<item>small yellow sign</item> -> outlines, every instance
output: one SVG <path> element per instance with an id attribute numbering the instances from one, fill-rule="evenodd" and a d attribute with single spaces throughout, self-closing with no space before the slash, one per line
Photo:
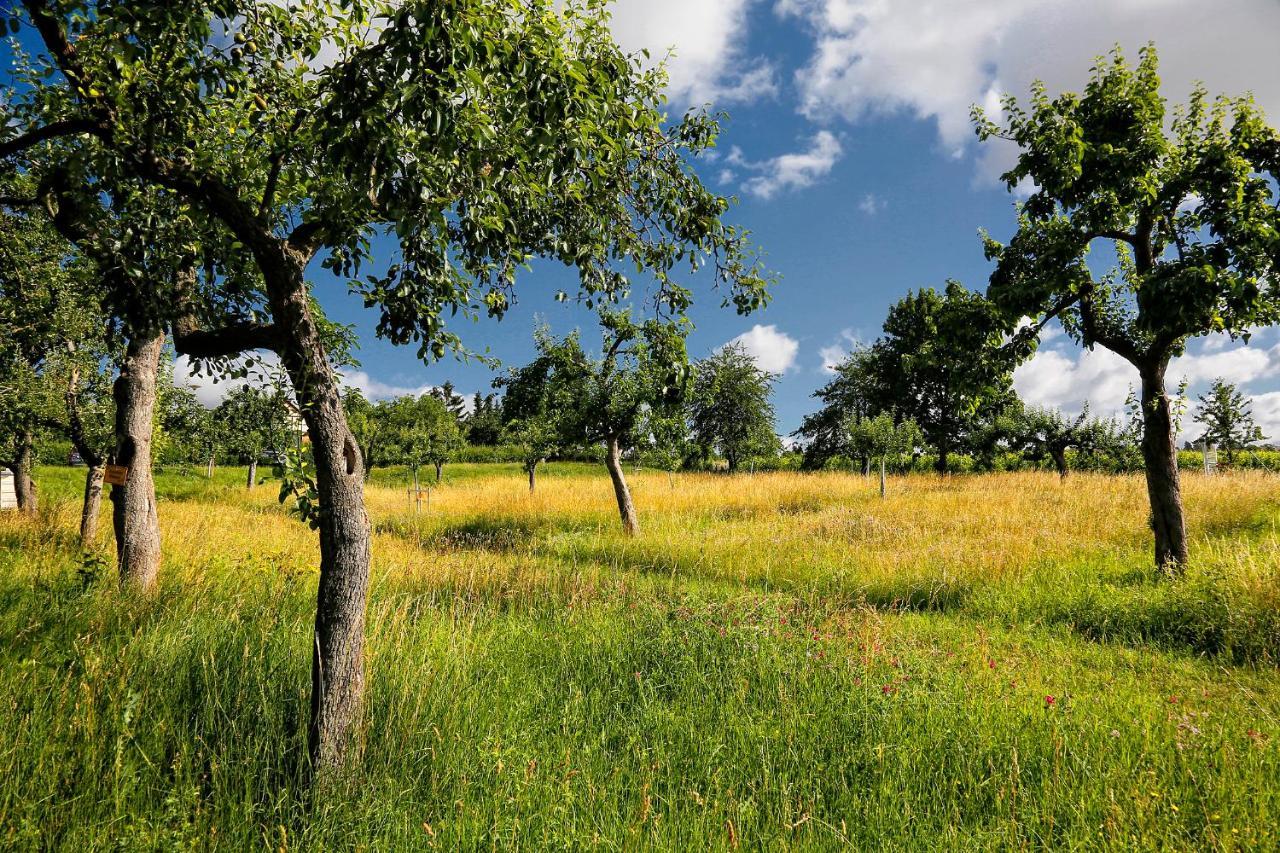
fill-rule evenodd
<path id="1" fill-rule="evenodd" d="M 126 484 L 129 470 L 128 466 L 108 464 L 105 469 L 104 480 L 105 484 L 121 486 Z"/>

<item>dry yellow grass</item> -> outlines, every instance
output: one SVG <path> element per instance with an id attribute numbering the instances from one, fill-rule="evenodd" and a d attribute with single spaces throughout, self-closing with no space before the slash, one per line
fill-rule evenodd
<path id="1" fill-rule="evenodd" d="M 421 582 L 471 585 L 489 580 L 522 585 L 556 574 L 636 573 L 753 585 L 860 584 L 986 582 L 1095 561 L 1143 565 L 1148 553 L 1145 493 L 1142 477 L 1075 474 L 1065 482 L 1048 473 L 1012 473 L 938 478 L 928 474 L 890 478 L 887 499 L 880 500 L 875 479 L 840 473 L 806 475 L 776 473 L 736 476 L 634 472 L 630 474 L 643 532 L 631 541 L 620 535 L 608 478 L 590 469 L 577 469 L 565 476 L 543 476 L 532 495 L 517 472 L 475 472 L 434 490 L 429 503 L 415 516 L 403 487 L 369 485 L 365 494 L 375 533 L 375 583 L 411 578 Z M 225 487 L 162 503 L 160 512 L 168 563 L 190 568 L 249 563 L 309 572 L 319 560 L 314 534 L 283 510 L 269 484 L 251 493 Z M 1280 494 L 1280 478 L 1260 471 L 1208 478 L 1194 473 L 1184 476 L 1185 499 L 1196 561 L 1260 586 L 1274 582 L 1280 551 L 1274 520 L 1265 516 Z"/>

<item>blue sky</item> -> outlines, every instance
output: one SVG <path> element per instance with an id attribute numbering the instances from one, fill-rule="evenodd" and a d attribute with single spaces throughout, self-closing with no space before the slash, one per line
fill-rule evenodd
<path id="1" fill-rule="evenodd" d="M 912 288 L 942 286 L 948 277 L 982 289 L 989 273 L 976 232 L 984 226 L 1000 238 L 1012 231 L 1014 199 L 995 178 L 1010 159 L 1008 150 L 977 145 L 968 123 L 968 108 L 1005 90 L 1024 95 L 1032 79 L 1043 78 L 1053 90 L 1079 88 L 1094 57 L 1119 42 L 1130 55 L 1150 39 L 1160 48 L 1166 95 L 1179 100 L 1199 78 L 1214 92 L 1253 92 L 1268 115 L 1280 118 L 1280 53 L 1273 48 L 1280 18 L 1278 0 L 752 0 L 620 0 L 615 7 L 614 31 L 624 46 L 660 55 L 673 46 L 670 93 L 673 111 L 708 102 L 730 113 L 716 157 L 698 165 L 708 184 L 741 200 L 729 218 L 750 228 L 781 279 L 768 309 L 745 318 L 718 307 L 720 298 L 699 286 L 689 351 L 698 358 L 740 335 L 764 368 L 781 373 L 776 396 L 780 432 L 791 431 L 812 407 L 811 392 L 829 377 L 824 367 L 854 340 L 875 338 L 888 306 Z M 493 373 L 479 363 L 420 364 L 410 348 L 397 349 L 373 337 L 374 316 L 321 272 L 315 276 L 319 298 L 334 318 L 356 325 L 362 344 L 359 370 L 348 371 L 347 381 L 376 396 L 415 391 L 450 379 L 463 392 L 488 389 Z M 1077 411 L 1087 399 L 1098 413 L 1117 412 L 1134 377 L 1129 366 L 1105 352 L 1085 353 L 1059 333 L 1016 375 L 1019 390 L 1027 400 Z M 1170 374 L 1189 378 L 1193 395 L 1219 374 L 1239 383 L 1254 399 L 1255 412 L 1270 437 L 1280 435 L 1280 335 L 1265 329 L 1247 347 L 1223 340 L 1196 341 Z M 594 336 L 590 314 L 553 301 L 555 291 L 571 282 L 565 271 L 543 263 L 519 282 L 519 305 L 500 323 L 462 321 L 464 341 L 513 365 L 529 357 L 535 315 L 562 333 L 577 327 Z M 204 387 L 201 394 L 211 401 L 221 389 Z"/>

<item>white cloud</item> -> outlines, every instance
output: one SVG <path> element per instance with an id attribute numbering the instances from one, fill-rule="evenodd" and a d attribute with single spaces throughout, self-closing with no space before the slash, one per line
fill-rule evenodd
<path id="1" fill-rule="evenodd" d="M 427 384 L 416 386 L 406 386 L 384 382 L 373 377 L 363 370 L 340 372 L 339 377 L 340 382 L 344 387 L 357 389 L 364 397 L 370 400 L 379 400 L 405 396 L 419 396 L 431 390 L 434 386 Z"/>
<path id="2" fill-rule="evenodd" d="M 858 205 L 859 210 L 865 214 L 870 216 L 874 216 L 885 209 L 886 202 L 873 193 L 868 193 L 863 196 Z"/>
<path id="3" fill-rule="evenodd" d="M 775 95 L 777 88 L 774 69 L 766 62 L 749 58 L 744 53 L 750 0 L 618 0 L 612 6 L 612 29 L 620 44 L 628 51 L 648 50 L 654 62 L 661 61 L 673 50 L 667 64 L 670 81 L 668 91 L 674 102 L 690 105 L 754 100 Z"/>
<path id="4" fill-rule="evenodd" d="M 1141 46 L 1153 40 L 1160 51 L 1163 93 L 1175 103 L 1184 100 L 1196 80 L 1203 80 L 1211 92 L 1237 95 L 1252 91 L 1273 120 L 1280 116 L 1280 52 L 1274 51 L 1274 34 L 1280 31 L 1280 4 L 1272 0 L 1221 0 L 1212 4 L 1194 0 L 950 0 L 946 2 L 891 2 L 887 0 L 777 0 L 775 11 L 807 22 L 816 43 L 808 65 L 796 74 L 803 114 L 818 119 L 838 116 L 855 121 L 879 114 L 904 113 L 935 122 L 941 144 L 948 153 L 960 154 L 974 137 L 967 113 L 974 102 L 995 111 L 1000 93 L 1010 91 L 1025 104 L 1031 81 L 1042 78 L 1052 92 L 1082 89 L 1093 59 L 1119 43 L 1132 60 Z M 993 145 L 984 154 L 985 172 L 996 175 L 1009 160 L 1010 151 Z"/>
<path id="5" fill-rule="evenodd" d="M 1244 385 L 1269 376 L 1276 377 L 1280 368 L 1280 347 L 1269 350 L 1240 345 L 1227 349 L 1217 342 L 1200 347 L 1197 354 L 1186 354 L 1175 359 L 1170 364 L 1167 375 L 1171 386 L 1176 386 L 1184 377 L 1191 386 L 1198 386 L 1219 378 L 1236 385 Z"/>
<path id="6" fill-rule="evenodd" d="M 822 371 L 828 374 L 834 374 L 836 366 L 847 357 L 854 348 L 865 345 L 862 337 L 852 329 L 846 328 L 841 331 L 836 342 L 820 348 L 819 353 Z"/>
<path id="7" fill-rule="evenodd" d="M 1252 411 L 1255 422 L 1261 429 L 1268 443 L 1274 443 L 1280 440 L 1280 390 L 1252 396 Z"/>
<path id="8" fill-rule="evenodd" d="M 265 352 L 254 355 L 249 377 L 244 379 L 232 378 L 224 379 L 209 375 L 207 371 L 197 376 L 187 356 L 177 356 L 173 366 L 173 381 L 176 387 L 185 387 L 191 390 L 201 404 L 207 408 L 216 407 L 232 390 L 248 385 L 263 387 L 271 382 L 272 378 L 281 375 L 278 357 L 274 353 Z M 240 364 L 246 363 L 241 359 Z"/>
<path id="9" fill-rule="evenodd" d="M 1138 376 L 1136 371 L 1126 360 L 1100 347 L 1093 350 L 1060 351 L 1053 349 L 1041 349 L 1014 372 L 1014 386 L 1020 397 L 1029 404 L 1059 408 L 1069 412 L 1079 412 L 1087 401 L 1094 415 L 1110 417 L 1121 413 L 1130 388 L 1137 386 Z"/>
<path id="10" fill-rule="evenodd" d="M 782 190 L 792 190 L 808 187 L 830 172 L 842 153 L 842 146 L 837 137 L 824 129 L 815 135 L 806 151 L 781 155 L 762 161 L 748 161 L 738 147 L 731 148 L 728 163 L 755 174 L 743 181 L 742 188 L 748 193 L 763 199 L 770 199 Z"/>
<path id="11" fill-rule="evenodd" d="M 1091 351 L 1079 349 L 1042 349 L 1015 371 L 1014 385 L 1020 397 L 1029 404 L 1055 407 L 1071 413 L 1079 412 L 1087 401 L 1093 414 L 1102 417 L 1113 417 L 1123 414 L 1125 400 L 1131 388 L 1136 389 L 1139 383 L 1137 372 L 1129 363 L 1107 350 L 1099 347 Z M 1280 344 L 1267 349 L 1232 342 L 1225 334 L 1192 342 L 1189 352 L 1172 361 L 1166 374 L 1166 387 L 1173 395 L 1184 378 L 1188 384 L 1188 412 L 1183 421 L 1183 434 L 1195 428 L 1190 418 L 1197 398 L 1217 377 L 1237 386 L 1249 396 L 1250 385 L 1280 377 Z M 1256 419 L 1268 436 L 1280 436 L 1280 390 L 1252 394 Z"/>
<path id="12" fill-rule="evenodd" d="M 778 330 L 775 325 L 758 325 L 729 341 L 728 344 L 740 344 L 753 359 L 761 370 L 775 374 L 783 374 L 794 365 L 800 345 L 797 340 Z"/>

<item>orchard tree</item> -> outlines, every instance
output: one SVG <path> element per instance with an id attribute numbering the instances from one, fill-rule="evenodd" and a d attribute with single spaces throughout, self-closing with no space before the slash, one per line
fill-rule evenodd
<path id="1" fill-rule="evenodd" d="M 649 415 L 661 416 L 678 406 L 683 396 L 687 365 L 682 328 L 655 320 L 637 323 L 627 311 L 606 311 L 602 313 L 602 355 L 592 358 L 582 347 L 577 332 L 556 340 L 545 327 L 534 332 L 537 351 L 534 367 L 523 375 L 524 380 L 540 385 L 536 390 L 517 383 L 509 384 L 506 399 L 514 406 L 521 401 L 534 402 L 530 411 L 515 412 L 518 418 L 543 412 L 554 429 L 561 447 L 604 445 L 606 466 L 612 483 L 624 532 L 629 536 L 639 533 L 639 520 L 623 468 L 623 454 L 645 441 L 642 433 Z"/>
<path id="2" fill-rule="evenodd" d="M 418 397 L 406 396 L 393 401 L 386 407 L 389 435 L 388 441 L 394 460 L 409 467 L 413 476 L 414 488 L 418 488 L 418 470 L 424 464 L 433 464 L 436 474 L 436 483 L 440 482 L 443 465 L 450 460 L 463 443 L 457 417 L 437 394 L 429 392 Z"/>
<path id="3" fill-rule="evenodd" d="M 776 376 L 759 368 L 741 344 L 732 343 L 722 347 L 709 357 L 695 364 L 689 405 L 691 434 L 705 458 L 717 451 L 726 461 L 730 473 L 737 471 L 741 463 L 752 457 L 777 454 L 780 444 L 775 429 L 775 417 L 771 397 Z"/>
<path id="4" fill-rule="evenodd" d="M 1100 59 L 1084 92 L 1050 97 L 1042 83 L 1034 86 L 1029 109 L 1006 95 L 999 124 L 975 109 L 978 137 L 1007 139 L 1021 148 L 1016 164 L 1003 177 L 1009 188 L 1033 186 L 1019 213 L 1017 232 L 1006 246 L 987 237 L 986 253 L 996 264 L 988 294 L 1011 318 L 1032 317 L 1031 335 L 1057 316 L 1071 335 L 1087 348 L 1102 345 L 1131 363 L 1139 373 L 1143 457 L 1150 503 L 1156 565 L 1180 573 L 1189 559 L 1171 408 L 1164 377 L 1171 358 L 1183 352 L 1187 339 L 1217 331 L 1247 338 L 1250 329 L 1275 322 L 1280 313 L 1280 291 L 1277 287 L 1280 221 L 1275 184 L 1280 174 L 1280 138 L 1249 98 L 1210 100 L 1202 87 L 1193 91 L 1187 104 L 1170 112 L 1160 90 L 1155 48 L 1148 46 L 1131 68 L 1117 50 L 1109 61 Z M 1087 262 L 1095 241 L 1112 246 L 1119 261 L 1115 270 L 1097 275 Z"/>
<path id="5" fill-rule="evenodd" d="M 535 491 L 537 466 L 559 450 L 559 432 L 557 426 L 546 413 L 515 418 L 507 422 L 503 429 L 502 436 L 503 443 L 517 449 L 520 455 L 522 468 L 527 475 L 530 493 Z"/>
<path id="6" fill-rule="evenodd" d="M 1113 423 L 1091 417 L 1087 404 L 1078 416 L 1070 418 L 1057 409 L 1029 407 L 1010 415 L 1010 446 L 1030 461 L 1039 462 L 1048 459 L 1052 461 L 1061 479 L 1065 480 L 1070 472 L 1067 453 L 1073 449 L 1083 456 L 1115 451 L 1119 439 Z"/>
<path id="7" fill-rule="evenodd" d="M 1236 386 L 1219 377 L 1213 382 L 1209 391 L 1198 398 L 1199 403 L 1193 419 L 1204 427 L 1203 441 L 1214 445 L 1226 451 L 1226 462 L 1233 463 L 1235 451 L 1244 449 L 1266 439 L 1260 428 L 1254 423 L 1251 404 Z"/>
<path id="8" fill-rule="evenodd" d="M 688 463 L 690 459 L 696 456 L 697 449 L 691 438 L 688 420 L 687 399 L 658 408 L 646 408 L 637 430 L 638 448 L 645 465 L 667 471 L 670 488 L 675 489 L 674 474 Z"/>
<path id="9" fill-rule="evenodd" d="M 251 489 L 255 487 L 258 462 L 267 450 L 281 456 L 287 448 L 290 410 L 286 395 L 278 388 L 269 390 L 252 385 L 246 384 L 232 389 L 212 413 L 213 420 L 220 425 L 222 448 L 248 465 L 246 488 Z"/>
<path id="10" fill-rule="evenodd" d="M 364 622 L 371 546 L 359 449 L 342 412 L 339 385 L 321 335 L 304 270 L 319 253 L 341 275 L 371 267 L 370 237 L 391 230 L 400 242 L 395 262 L 353 281 L 379 315 L 378 332 L 396 343 L 417 343 L 423 356 L 440 356 L 459 339 L 443 325 L 453 311 L 501 315 L 511 300 L 517 271 L 533 256 L 549 256 L 577 267 L 582 294 L 593 304 L 623 298 L 631 285 L 615 262 L 623 259 L 657 282 L 656 301 L 677 315 L 690 305 L 690 291 L 673 279 L 677 263 L 708 264 L 740 311 L 761 305 L 767 287 L 742 233 L 721 223 L 728 202 L 703 188 L 688 160 L 714 142 L 716 123 L 699 114 L 668 123 L 662 93 L 665 78 L 615 46 L 603 6 L 534 0 L 518 6 L 475 0 L 330 3 L 318 0 L 263 4 L 246 0 L 144 5 L 97 0 L 23 0 L 26 17 L 44 44 L 51 76 L 33 75 L 30 92 L 21 92 L 0 140 L 0 157 L 74 138 L 97 172 L 125 173 L 166 189 L 218 222 L 255 262 L 265 294 L 264 311 L 252 318 L 203 316 L 192 354 L 224 356 L 255 349 L 275 350 L 290 378 L 312 441 L 321 554 L 309 753 L 317 770 L 341 763 L 362 703 Z"/>
<path id="11" fill-rule="evenodd" d="M 846 428 L 848 435 L 849 446 L 853 452 L 879 461 L 879 489 L 882 500 L 886 493 L 886 461 L 891 457 L 896 459 L 915 450 L 923 439 L 923 434 L 915 422 L 909 419 L 897 421 L 891 413 L 883 412 L 874 417 L 855 420 L 851 418 Z"/>
<path id="12" fill-rule="evenodd" d="M 887 396 L 883 387 L 883 372 L 877 368 L 877 351 L 865 346 L 858 346 L 833 367 L 835 377 L 812 395 L 824 403 L 819 411 L 805 416 L 794 435 L 804 442 L 803 467 L 809 470 L 822 469 L 831 459 L 841 456 L 858 460 L 863 477 L 870 474 L 871 454 L 855 451 L 851 444 L 851 429 L 883 410 Z"/>
<path id="13" fill-rule="evenodd" d="M 360 452 L 363 466 L 363 478 L 367 480 L 375 466 L 388 464 L 389 449 L 392 445 L 388 403 L 384 400 L 373 404 L 357 388 L 347 388 L 342 392 L 341 401 L 351 432 Z"/>
<path id="14" fill-rule="evenodd" d="M 891 408 L 899 417 L 913 420 L 937 454 L 936 470 L 944 474 L 949 470 L 949 456 L 982 421 L 1013 401 L 1012 373 L 1015 362 L 1014 348 L 1026 348 L 1023 339 L 1008 344 L 1008 327 L 992 302 L 952 280 L 942 294 L 930 287 L 908 295 L 891 306 L 880 337 L 873 346 L 866 366 L 873 375 L 870 384 L 882 398 L 882 410 Z"/>
<path id="15" fill-rule="evenodd" d="M 46 375 L 50 354 L 57 353 L 75 332 L 73 326 L 84 303 L 68 270 L 69 248 L 40 214 L 29 214 L 0 209 L 0 311 L 0 417 L 0 465 L 12 471 L 19 510 L 32 514 L 38 509 L 34 477 L 35 437 L 49 422 L 54 393 Z"/>

